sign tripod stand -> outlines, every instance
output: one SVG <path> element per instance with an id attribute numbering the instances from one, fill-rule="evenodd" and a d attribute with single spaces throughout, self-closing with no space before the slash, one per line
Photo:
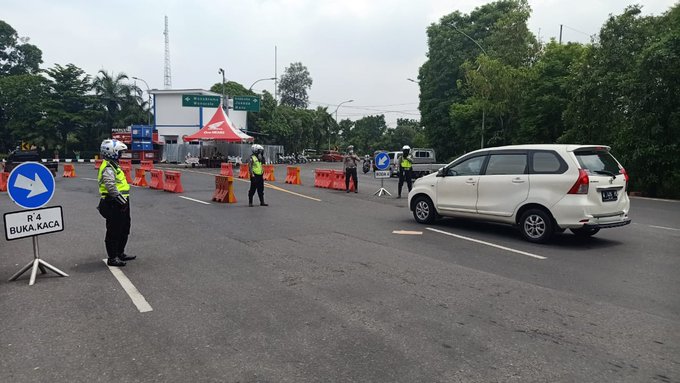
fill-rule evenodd
<path id="1" fill-rule="evenodd" d="M 46 268 L 63 277 L 68 277 L 68 275 L 62 271 L 48 263 L 39 258 L 39 245 L 37 236 L 32 236 L 33 244 L 34 260 L 30 262 L 19 271 L 10 278 L 9 281 L 14 281 L 20 277 L 24 273 L 29 269 L 32 268 L 31 276 L 29 281 L 29 285 L 32 286 L 35 282 L 37 274 L 37 271 L 39 268 L 42 274 L 47 274 Z"/>
<path id="2" fill-rule="evenodd" d="M 373 194 L 379 197 L 385 195 L 392 196 L 384 187 L 384 179 L 390 177 L 390 171 L 388 170 L 390 163 L 389 155 L 384 152 L 380 152 L 375 155 L 374 160 L 376 171 L 374 171 L 374 178 L 380 178 L 381 182 L 381 188 Z"/>
<path id="3" fill-rule="evenodd" d="M 381 178 L 381 188 L 373 194 L 379 197 L 385 195 L 391 196 L 391 193 L 384 188 L 384 179 Z"/>
<path id="4" fill-rule="evenodd" d="M 12 276 L 8 281 L 14 281 L 30 269 L 32 269 L 29 283 L 30 287 L 35 284 L 38 268 L 43 275 L 49 270 L 63 277 L 69 277 L 66 273 L 44 261 L 40 257 L 38 236 L 41 235 L 63 231 L 63 214 L 61 206 L 43 208 L 50 200 L 54 194 L 55 182 L 50 170 L 40 163 L 34 162 L 25 162 L 14 168 L 8 178 L 8 194 L 15 203 L 26 210 L 6 213 L 3 216 L 5 231 L 5 238 L 9 241 L 23 238 L 32 237 L 34 259 Z"/>

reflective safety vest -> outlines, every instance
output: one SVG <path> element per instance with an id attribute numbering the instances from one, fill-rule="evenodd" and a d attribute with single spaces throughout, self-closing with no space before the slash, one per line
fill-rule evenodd
<path id="1" fill-rule="evenodd" d="M 402 157 L 401 163 L 400 164 L 401 168 L 405 169 L 409 169 L 413 166 L 412 165 L 411 161 L 406 158 L 407 157 Z"/>
<path id="2" fill-rule="evenodd" d="M 263 168 L 262 163 L 261 163 L 256 155 L 252 155 L 252 163 L 251 161 L 252 170 L 253 174 L 258 175 L 263 175 Z"/>
<path id="3" fill-rule="evenodd" d="M 99 169 L 98 175 L 99 191 L 102 199 L 108 196 L 108 192 L 105 186 L 102 181 L 103 172 L 107 166 L 110 166 L 114 171 L 116 182 L 116 187 L 121 195 L 127 198 L 129 195 L 130 186 L 127 181 L 124 171 L 118 166 L 114 166 L 110 164 L 108 160 L 103 160 Z"/>

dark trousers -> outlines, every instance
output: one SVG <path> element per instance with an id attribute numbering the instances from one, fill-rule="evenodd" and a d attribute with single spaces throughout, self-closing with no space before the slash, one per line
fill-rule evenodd
<path id="1" fill-rule="evenodd" d="M 407 169 L 400 168 L 398 174 L 399 178 L 398 185 L 398 195 L 401 196 L 402 192 L 402 188 L 405 180 L 408 190 L 410 192 L 412 188 L 412 170 L 411 168 Z"/>
<path id="2" fill-rule="evenodd" d="M 124 206 L 111 199 L 101 199 L 99 206 L 99 212 L 106 220 L 106 230 L 105 242 L 107 253 L 109 259 L 120 257 L 124 252 L 127 243 L 131 225 L 130 205 L 129 202 Z"/>
<path id="3" fill-rule="evenodd" d="M 264 202 L 264 184 L 263 175 L 252 175 L 250 179 L 251 181 L 250 188 L 248 194 L 249 204 L 252 204 L 254 194 L 255 194 L 256 190 L 261 204 L 265 203 Z"/>
<path id="4" fill-rule="evenodd" d="M 358 182 L 357 169 L 355 168 L 346 168 L 345 175 L 345 180 L 346 190 L 349 190 L 350 181 L 350 177 L 351 177 L 354 183 L 355 191 L 358 191 Z"/>

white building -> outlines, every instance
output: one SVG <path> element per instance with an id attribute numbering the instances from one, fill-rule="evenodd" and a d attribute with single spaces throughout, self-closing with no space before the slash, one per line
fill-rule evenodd
<path id="1" fill-rule="evenodd" d="M 168 144 L 178 143 L 182 143 L 182 137 L 195 133 L 203 127 L 215 113 L 216 108 L 200 107 L 188 107 L 182 106 L 182 95 L 192 95 L 215 96 L 222 97 L 220 94 L 201 89 L 181 89 L 159 90 L 155 89 L 150 91 L 153 96 L 153 112 L 155 117 L 154 128 L 158 130 L 159 140 Z M 232 100 L 229 100 L 229 105 L 228 116 L 237 128 L 241 130 L 247 130 L 247 111 L 235 111 L 232 109 Z"/>

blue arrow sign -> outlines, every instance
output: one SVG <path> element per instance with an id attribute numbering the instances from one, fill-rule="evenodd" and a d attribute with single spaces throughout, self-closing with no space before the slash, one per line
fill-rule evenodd
<path id="1" fill-rule="evenodd" d="M 10 198 L 18 205 L 27 209 L 33 209 L 42 207 L 50 201 L 55 191 L 55 181 L 50 170 L 42 164 L 34 162 L 26 162 L 15 167 L 9 175 L 7 187 Z"/>
<path id="2" fill-rule="evenodd" d="M 374 159 L 376 168 L 379 170 L 385 170 L 389 168 L 390 162 L 389 156 L 386 152 L 381 152 L 376 155 Z"/>

